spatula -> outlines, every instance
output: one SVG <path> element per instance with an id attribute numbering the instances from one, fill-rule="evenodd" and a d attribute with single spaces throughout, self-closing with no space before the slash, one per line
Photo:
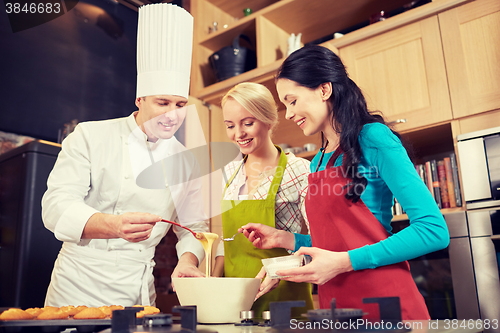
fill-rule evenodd
<path id="1" fill-rule="evenodd" d="M 192 233 L 194 237 L 198 239 L 202 239 L 206 237 L 201 233 L 197 233 L 186 227 L 181 225 L 181 224 L 171 221 L 165 219 L 161 219 L 162 222 L 166 222 L 180 227 L 185 229 Z"/>

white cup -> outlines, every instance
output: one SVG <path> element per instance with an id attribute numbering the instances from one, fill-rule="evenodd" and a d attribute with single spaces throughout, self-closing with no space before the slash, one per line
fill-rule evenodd
<path id="1" fill-rule="evenodd" d="M 300 267 L 304 265 L 304 259 L 305 261 L 304 255 L 289 255 L 287 256 L 277 257 L 261 259 L 262 262 L 266 270 L 267 274 L 269 278 L 277 278 L 284 277 L 276 275 L 276 271 L 283 270 Z"/>
<path id="2" fill-rule="evenodd" d="M 304 149 L 306 152 L 315 151 L 317 147 L 317 145 L 313 143 L 308 143 L 304 145 Z"/>

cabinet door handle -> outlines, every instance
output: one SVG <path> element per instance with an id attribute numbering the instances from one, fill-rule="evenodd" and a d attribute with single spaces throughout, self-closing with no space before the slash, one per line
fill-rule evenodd
<path id="1" fill-rule="evenodd" d="M 394 121 L 388 123 L 388 125 L 393 125 L 401 123 L 406 123 L 407 121 L 407 119 L 405 118 L 400 118 L 402 119 L 398 119 Z"/>

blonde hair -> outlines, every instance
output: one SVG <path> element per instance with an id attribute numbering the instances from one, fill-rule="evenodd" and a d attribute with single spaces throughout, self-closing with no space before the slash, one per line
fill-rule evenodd
<path id="1" fill-rule="evenodd" d="M 223 108 L 228 99 L 233 99 L 238 103 L 258 120 L 268 125 L 271 125 L 271 133 L 278 123 L 278 116 L 277 107 L 272 93 L 264 85 L 251 82 L 243 82 L 233 87 L 226 93 L 222 99 L 221 105 Z"/>

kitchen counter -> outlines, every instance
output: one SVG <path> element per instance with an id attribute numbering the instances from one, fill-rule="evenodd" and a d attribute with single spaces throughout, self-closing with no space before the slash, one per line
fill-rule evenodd
<path id="1" fill-rule="evenodd" d="M 275 318 L 265 322 L 269 325 L 271 322 L 274 326 L 254 325 L 253 319 L 246 319 L 244 324 L 196 324 L 197 312 L 196 306 L 176 306 L 174 312 L 181 316 L 173 316 L 169 314 L 159 314 L 147 316 L 142 319 L 136 319 L 137 308 L 127 308 L 113 312 L 113 320 L 50 320 L 0 321 L 0 333 L 4 330 L 9 332 L 13 329 L 31 326 L 47 332 L 58 332 L 62 330 L 66 333 L 85 332 L 113 333 L 112 326 L 115 332 L 126 333 L 154 332 L 185 333 L 189 332 L 206 333 L 279 333 L 312 332 L 352 333 L 356 332 L 385 333 L 451 333 L 458 332 L 462 333 L 489 332 L 498 332 L 499 320 L 426 320 L 414 321 L 388 320 L 384 318 L 400 318 L 400 316 L 388 313 L 396 308 L 384 306 L 391 311 L 383 311 L 380 315 L 382 319 L 378 322 L 369 322 L 361 317 L 359 309 L 335 309 L 335 304 L 332 300 L 332 309 L 336 311 L 322 310 L 308 311 L 307 316 L 309 320 L 290 319 L 290 310 L 292 306 L 303 305 L 299 302 L 272 302 L 268 318 Z M 243 318 L 251 318 L 251 316 L 243 316 Z M 262 321 L 255 321 L 255 323 L 262 323 Z"/>
<path id="2" fill-rule="evenodd" d="M 371 332 L 401 332 L 403 331 L 417 333 L 452 333 L 456 332 L 465 333 L 473 333 L 483 331 L 483 322 L 480 320 L 433 320 L 427 321 L 406 321 L 398 323 L 403 329 L 388 329 L 390 327 L 373 326 Z M 305 331 L 328 332 L 332 328 L 328 322 L 317 322 L 316 330 L 311 326 L 305 325 L 312 325 L 312 322 L 291 322 L 290 327 L 283 327 L 277 328 L 271 327 L 249 326 L 221 325 L 197 325 L 197 330 L 209 331 L 221 333 L 251 333 L 296 332 Z M 349 329 L 340 329 L 339 332 L 353 332 Z M 351 326 L 355 327 L 357 322 L 353 321 Z M 367 330 L 358 330 L 359 333 Z M 498 326 L 498 322 L 495 324 Z"/>
<path id="3" fill-rule="evenodd" d="M 408 332 L 417 333 L 474 333 L 483 331 L 483 323 L 481 320 L 441 320 L 419 321 L 406 321 L 398 323 L 398 327 L 389 323 L 376 323 L 371 326 L 367 326 L 368 330 L 359 328 L 366 323 L 360 320 L 358 321 L 344 322 L 342 327 L 339 321 L 336 326 L 325 320 L 317 323 L 305 321 L 300 322 L 292 320 L 289 326 L 269 327 L 271 326 L 237 326 L 233 324 L 198 324 L 196 327 L 196 332 L 201 333 L 279 333 L 306 332 L 332 332 L 335 327 L 339 333 L 368 332 L 372 333 L 381 332 L 404 333 Z M 129 333 L 150 332 L 168 332 L 172 333 L 183 332 L 193 332 L 180 326 L 180 324 L 173 324 L 172 326 L 148 328 L 142 326 L 138 326 L 130 329 Z M 63 333 L 76 333 L 79 331 L 75 328 L 71 328 L 63 331 Z M 98 331 L 102 333 L 111 333 L 111 328 Z M 498 322 L 492 324 L 499 326 Z M 0 332 L 3 330 L 0 326 Z"/>

